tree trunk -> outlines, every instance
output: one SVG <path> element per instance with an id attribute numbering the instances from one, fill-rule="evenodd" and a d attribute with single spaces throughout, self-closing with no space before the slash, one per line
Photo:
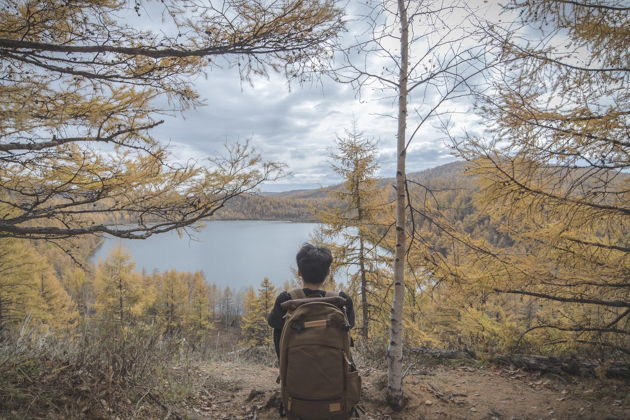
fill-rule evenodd
<path id="1" fill-rule="evenodd" d="M 437 349 L 430 348 L 426 347 L 417 347 L 415 348 L 411 348 L 407 350 L 408 354 L 415 356 L 428 356 L 432 358 L 439 359 L 477 359 L 477 357 L 472 351 L 468 350 Z"/>
<path id="2" fill-rule="evenodd" d="M 589 377 L 594 376 L 601 376 L 611 378 L 625 379 L 626 380 L 630 378 L 630 364 L 619 362 L 610 362 L 600 365 L 570 357 L 550 357 L 533 355 L 510 354 L 496 357 L 489 360 L 494 363 L 513 366 L 528 371 L 532 371 L 545 373 L 566 374 Z"/>
<path id="3" fill-rule="evenodd" d="M 365 250 L 363 237 L 361 233 L 359 233 L 359 238 L 360 248 L 359 259 L 361 279 L 361 287 L 362 309 L 362 317 L 363 319 L 361 331 L 362 336 L 366 341 L 369 337 L 369 315 L 367 293 L 367 284 L 365 264 L 365 258 L 364 254 Z"/>
<path id="4" fill-rule="evenodd" d="M 1 296 L 0 297 L 0 334 L 3 332 L 4 328 L 5 321 L 4 310 L 3 300 Z"/>
<path id="5" fill-rule="evenodd" d="M 398 88 L 399 90 L 398 115 L 397 149 L 396 196 L 396 243 L 394 267 L 394 294 L 391 315 L 390 340 L 387 353 L 388 375 L 387 402 L 395 410 L 401 410 L 405 404 L 402 386 L 403 333 L 403 308 L 405 287 L 404 278 L 404 269 L 406 236 L 405 232 L 406 178 L 405 166 L 406 152 L 406 125 L 407 111 L 408 53 L 408 25 L 407 12 L 404 0 L 398 0 L 398 9 L 401 28 L 400 48 L 401 58 Z"/>
<path id="6" fill-rule="evenodd" d="M 362 207 L 359 183 L 359 179 L 355 179 L 355 189 L 354 194 L 356 198 L 357 220 L 357 226 L 359 238 L 359 266 L 361 281 L 361 293 L 362 315 L 362 323 L 361 334 L 364 340 L 368 340 L 369 330 L 369 315 L 367 293 L 367 284 L 365 264 L 365 250 L 363 234 L 361 227 L 363 220 L 363 211 Z M 359 167 L 358 162 L 355 162 L 355 168 Z"/>
<path id="7" fill-rule="evenodd" d="M 124 324 L 124 312 L 123 295 L 123 291 L 122 278 L 119 274 L 118 280 L 119 298 L 119 315 L 120 327 L 122 328 Z"/>

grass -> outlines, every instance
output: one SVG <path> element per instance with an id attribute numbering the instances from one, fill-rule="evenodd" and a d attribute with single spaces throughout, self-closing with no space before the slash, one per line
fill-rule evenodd
<path id="1" fill-rule="evenodd" d="M 166 335 L 163 328 L 155 325 L 141 325 L 120 327 L 94 322 L 71 334 L 49 333 L 25 325 L 20 331 L 0 337 L 0 418 L 21 419 L 106 419 L 163 418 L 167 411 L 180 409 L 203 393 L 209 391 L 238 390 L 240 385 L 232 380 L 213 375 L 204 368 L 209 361 L 226 361 L 238 364 L 258 364 L 275 366 L 276 356 L 272 346 L 245 347 L 240 344 L 238 332 L 231 330 L 215 330 L 190 336 Z"/>
<path id="2" fill-rule="evenodd" d="M 182 338 L 164 335 L 162 329 L 155 327 L 131 327 L 121 330 L 105 325 L 93 325 L 80 334 L 52 334 L 26 328 L 11 336 L 5 335 L 0 341 L 0 418 L 33 419 L 60 418 L 68 419 L 99 418 L 133 418 L 138 409 L 140 399 L 144 398 L 143 405 L 147 405 L 147 394 L 164 402 L 180 401 L 195 393 L 201 385 L 199 380 L 192 370 L 194 357 L 200 356 L 191 350 L 190 342 Z M 196 342 L 197 349 L 205 347 Z M 137 415 L 142 419 L 147 413 Z"/>

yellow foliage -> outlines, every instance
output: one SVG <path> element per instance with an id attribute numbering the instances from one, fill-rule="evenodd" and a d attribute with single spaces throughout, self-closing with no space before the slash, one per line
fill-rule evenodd
<path id="1" fill-rule="evenodd" d="M 94 279 L 95 300 L 94 308 L 99 318 L 104 321 L 115 324 L 120 328 L 135 322 L 145 309 L 147 302 L 141 276 L 134 270 L 135 264 L 131 259 L 130 254 L 120 246 L 116 246 L 110 253 L 106 259 L 98 263 Z"/>
<path id="2" fill-rule="evenodd" d="M 63 329 L 72 328 L 78 315 L 71 299 L 61 285 L 47 261 L 38 253 L 28 241 L 2 238 L 0 244 L 0 330 L 10 330 L 29 318 L 34 325 L 57 329 Z"/>
<path id="3" fill-rule="evenodd" d="M 274 286 L 266 276 L 261 283 L 257 295 L 251 287 L 246 290 L 243 307 L 244 311 L 241 328 L 244 342 L 249 345 L 266 345 L 270 344 L 272 339 L 271 330 L 267 323 L 267 317 L 273 307 L 276 296 L 276 290 Z"/>

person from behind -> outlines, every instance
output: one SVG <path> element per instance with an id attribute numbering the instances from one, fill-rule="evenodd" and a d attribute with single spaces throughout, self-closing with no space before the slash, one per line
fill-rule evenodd
<path id="1" fill-rule="evenodd" d="M 302 281 L 302 290 L 306 298 L 317 297 L 324 297 L 326 294 L 323 284 L 328 276 L 333 259 L 331 251 L 325 247 L 318 247 L 306 242 L 301 248 L 296 255 L 296 261 L 298 269 L 298 275 Z M 279 358 L 279 350 L 281 333 L 285 320 L 286 310 L 282 308 L 282 303 L 292 299 L 289 291 L 283 291 L 277 297 L 273 308 L 268 317 L 268 323 L 273 329 L 273 336 L 276 354 Z M 338 295 L 346 300 L 345 309 L 349 324 L 351 328 L 355 325 L 355 314 L 353 306 L 353 302 L 349 295 L 341 291 Z"/>
<path id="2" fill-rule="evenodd" d="M 355 317 L 352 299 L 345 293 L 325 290 L 322 285 L 329 273 L 333 258 L 329 249 L 305 243 L 296 255 L 298 274 L 302 281 L 302 287 L 291 291 L 282 292 L 277 298 L 272 311 L 268 317 L 268 323 L 274 330 L 274 342 L 279 361 L 282 407 L 281 415 L 287 414 L 288 420 L 346 420 L 358 413 L 361 388 L 361 379 L 352 358 L 350 330 L 354 325 Z"/>

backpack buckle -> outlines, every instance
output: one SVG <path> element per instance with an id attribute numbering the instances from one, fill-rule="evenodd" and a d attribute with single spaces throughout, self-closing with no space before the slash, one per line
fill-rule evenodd
<path id="1" fill-rule="evenodd" d="M 294 322 L 291 324 L 291 328 L 295 331 L 299 333 L 300 332 L 304 330 L 304 325 L 300 323 L 296 322 Z"/>

